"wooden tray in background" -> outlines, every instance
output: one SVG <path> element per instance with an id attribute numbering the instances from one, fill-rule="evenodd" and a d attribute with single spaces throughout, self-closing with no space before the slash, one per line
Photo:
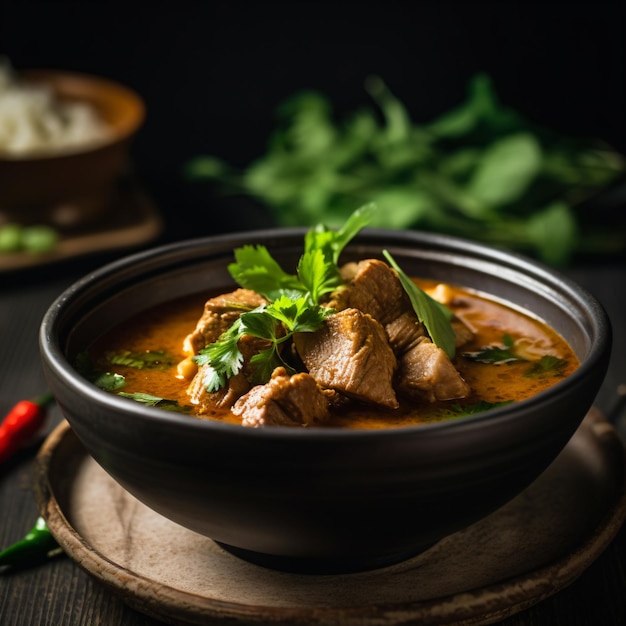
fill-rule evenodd
<path id="1" fill-rule="evenodd" d="M 110 205 L 93 219 L 71 229 L 59 229 L 60 239 L 55 249 L 46 253 L 35 254 L 26 252 L 10 253 L 0 253 L 0 273 L 26 268 L 47 265 L 88 254 L 112 250 L 130 248 L 148 243 L 160 235 L 164 226 L 162 218 L 156 207 L 149 196 L 135 179 L 131 177 L 121 181 Z"/>

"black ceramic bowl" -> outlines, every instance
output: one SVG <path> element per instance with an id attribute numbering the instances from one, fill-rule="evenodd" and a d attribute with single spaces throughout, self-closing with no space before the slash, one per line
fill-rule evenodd
<path id="1" fill-rule="evenodd" d="M 281 427 L 254 429 L 203 420 L 150 407 L 101 391 L 78 374 L 73 365 L 76 355 L 98 335 L 129 316 L 170 299 L 202 291 L 234 286 L 227 270 L 234 248 L 246 244 L 264 243 L 285 269 L 294 268 L 302 252 L 304 229 L 254 231 L 187 241 L 135 254 L 96 271 L 70 287 L 51 306 L 41 325 L 40 342 L 46 379 L 72 429 L 98 463 L 134 496 L 167 518 L 211 538 L 238 556 L 272 567 L 309 572 L 337 572 L 373 568 L 402 560 L 484 517 L 517 495 L 540 475 L 564 447 L 588 411 L 603 380 L 610 355 L 610 324 L 602 307 L 590 294 L 558 273 L 525 258 L 455 238 L 402 231 L 364 230 L 344 252 L 343 260 L 379 257 L 386 247 L 407 273 L 475 288 L 529 310 L 551 325 L 569 342 L 583 364 L 574 374 L 534 398 L 463 419 L 414 427 L 371 431 Z"/>

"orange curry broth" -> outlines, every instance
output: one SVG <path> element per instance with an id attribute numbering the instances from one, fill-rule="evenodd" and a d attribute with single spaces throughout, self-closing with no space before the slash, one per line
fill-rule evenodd
<path id="1" fill-rule="evenodd" d="M 383 409 L 362 404 L 356 404 L 334 415 L 325 427 L 334 426 L 356 428 L 385 428 L 409 425 L 460 417 L 460 407 L 475 405 L 480 401 L 495 403 L 523 400 L 547 389 L 576 370 L 580 363 L 569 345 L 552 329 L 540 320 L 481 294 L 453 286 L 448 286 L 453 296 L 447 306 L 475 333 L 472 341 L 458 348 L 454 363 L 472 390 L 471 396 L 460 401 L 439 402 L 434 404 L 418 403 L 399 397 L 399 409 Z M 157 307 L 128 320 L 98 339 L 89 349 L 91 362 L 98 371 L 118 373 L 126 378 L 125 386 L 117 391 L 128 393 L 144 393 L 175 401 L 194 415 L 186 391 L 190 381 L 177 378 L 177 363 L 185 358 L 182 348 L 184 339 L 194 328 L 203 311 L 204 302 L 209 296 L 205 294 L 183 298 Z M 535 361 L 543 355 L 550 355 L 566 361 L 558 371 L 549 370 L 539 375 L 529 376 L 528 371 L 532 364 L 527 361 L 497 364 L 480 363 L 463 357 L 463 353 L 474 352 L 488 345 L 502 345 L 505 334 L 514 340 L 515 352 Z M 171 365 L 166 369 L 139 369 L 110 363 L 106 355 L 125 352 L 165 351 L 171 358 Z M 200 418 L 240 423 L 240 419 L 227 410 L 217 410 Z M 431 289 L 437 285 L 429 281 L 415 280 L 423 289 Z"/>

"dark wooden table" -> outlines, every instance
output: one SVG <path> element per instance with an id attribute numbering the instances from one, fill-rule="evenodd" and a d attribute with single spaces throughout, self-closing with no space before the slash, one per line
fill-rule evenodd
<path id="1" fill-rule="evenodd" d="M 100 625 L 155 626 L 161 623 L 129 608 L 97 580 L 90 577 L 69 557 L 62 555 L 37 566 L 0 572 L 0 625 L 5 626 L 96 626 Z M 58 294 L 78 278 L 108 259 L 88 258 L 64 265 L 15 274 L 0 274 L 0 415 L 5 415 L 18 400 L 38 395 L 45 387 L 38 351 L 38 327 L 43 314 Z M 606 551 L 573 583 L 553 596 L 501 622 L 503 626 L 624 626 L 626 622 L 626 529 L 624 527 Z M 605 415 L 613 412 L 619 385 L 626 382 L 626 265 L 622 262 L 576 266 L 565 272 L 590 291 L 603 303 L 612 320 L 614 328 L 614 348 L 609 372 L 595 404 Z M 37 450 L 36 445 L 20 453 L 0 468 L 0 549 L 20 539 L 32 526 L 38 514 L 33 495 L 33 460 Z M 46 435 L 62 418 L 56 406 L 46 427 Z M 618 431 L 626 438 L 625 417 L 618 418 Z"/>

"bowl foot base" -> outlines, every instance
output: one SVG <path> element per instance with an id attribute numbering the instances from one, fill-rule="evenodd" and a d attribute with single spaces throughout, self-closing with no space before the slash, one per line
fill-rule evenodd
<path id="1" fill-rule="evenodd" d="M 433 544 L 409 551 L 381 556 L 350 556 L 334 558 L 289 556 L 268 554 L 240 548 L 219 542 L 216 542 L 221 548 L 242 560 L 274 570 L 302 574 L 327 575 L 347 574 L 377 569 L 393 565 L 407 560 L 429 549 Z"/>

